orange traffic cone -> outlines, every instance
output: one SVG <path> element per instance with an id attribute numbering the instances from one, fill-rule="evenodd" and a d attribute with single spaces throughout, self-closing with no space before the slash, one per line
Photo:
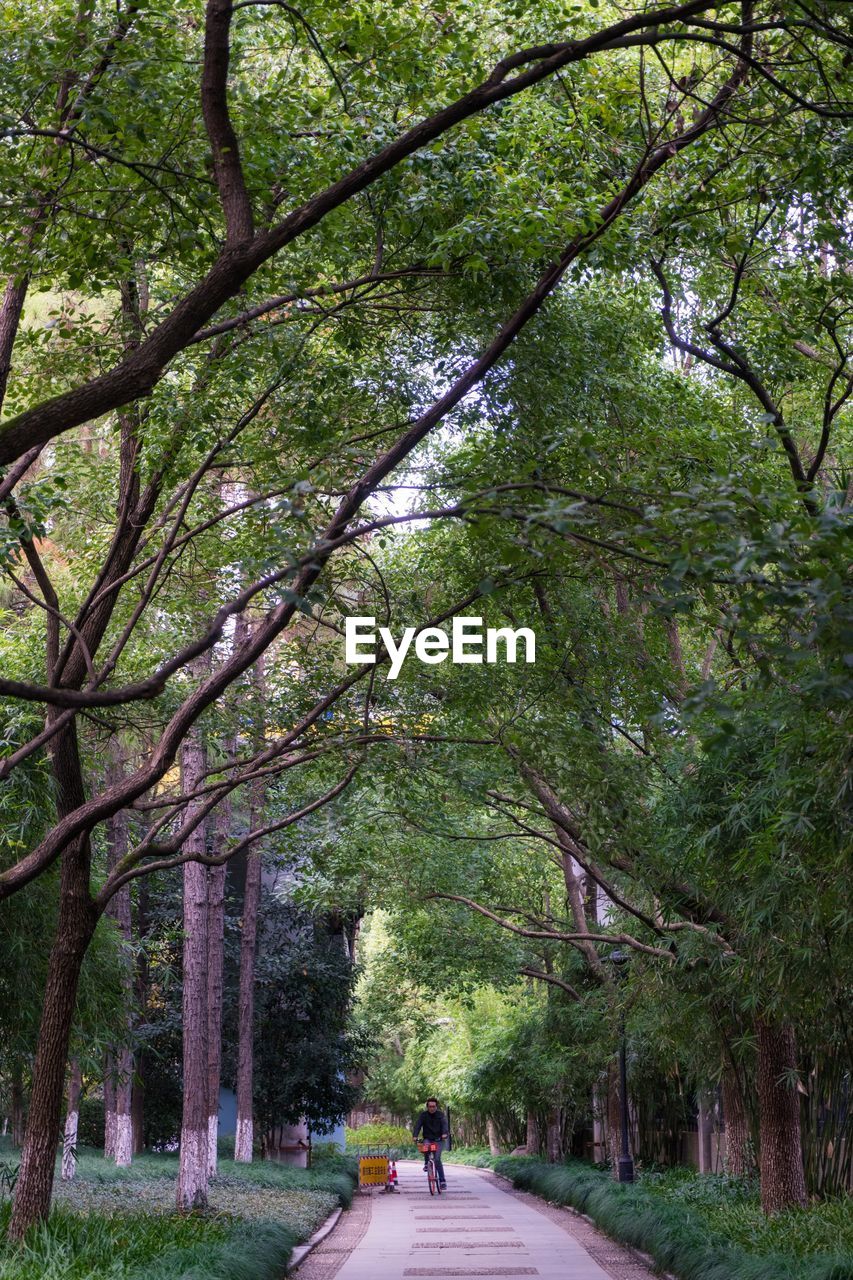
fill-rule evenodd
<path id="1" fill-rule="evenodd" d="M 395 1161 L 391 1160 L 389 1165 L 388 1184 L 389 1191 L 399 1191 L 398 1178 Z"/>

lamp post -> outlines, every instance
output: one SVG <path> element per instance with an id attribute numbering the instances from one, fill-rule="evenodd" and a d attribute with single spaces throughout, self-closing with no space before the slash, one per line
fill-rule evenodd
<path id="1" fill-rule="evenodd" d="M 630 1183 L 634 1181 L 634 1163 L 630 1153 L 629 1140 L 629 1121 L 627 1083 L 626 1036 L 624 1012 L 620 1017 L 619 1069 L 620 1081 L 619 1085 L 620 1105 L 621 1149 L 617 1164 L 617 1176 L 620 1183 Z M 629 961 L 626 952 L 614 950 L 609 957 L 619 979 L 623 976 L 623 966 Z"/>

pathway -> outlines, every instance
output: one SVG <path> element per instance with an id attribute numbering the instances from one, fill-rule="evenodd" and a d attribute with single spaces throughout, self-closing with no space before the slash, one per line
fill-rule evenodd
<path id="1" fill-rule="evenodd" d="M 398 1164 L 401 1193 L 393 1195 L 356 1196 L 353 1207 L 326 1241 L 297 1269 L 296 1280 L 441 1280 L 445 1277 L 520 1279 L 527 1276 L 550 1280 L 655 1280 L 651 1272 L 579 1217 L 525 1193 L 516 1192 L 489 1173 L 447 1164 L 448 1193 L 431 1198 L 420 1166 L 413 1161 Z"/>

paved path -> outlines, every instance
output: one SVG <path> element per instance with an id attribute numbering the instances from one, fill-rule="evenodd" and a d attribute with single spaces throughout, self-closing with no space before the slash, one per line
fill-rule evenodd
<path id="1" fill-rule="evenodd" d="M 353 1211 L 342 1218 L 341 1225 L 298 1269 L 296 1280 L 441 1280 L 445 1277 L 505 1277 L 510 1280 L 539 1276 L 544 1280 L 653 1280 L 652 1273 L 582 1220 L 523 1193 L 514 1192 L 491 1175 L 460 1166 L 446 1165 L 450 1187 L 441 1197 L 431 1197 L 420 1165 L 413 1162 L 399 1163 L 400 1195 L 374 1194 L 371 1198 L 356 1196 Z"/>

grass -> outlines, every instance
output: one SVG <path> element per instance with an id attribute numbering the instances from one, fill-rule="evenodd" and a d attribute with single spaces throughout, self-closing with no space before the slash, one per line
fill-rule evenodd
<path id="1" fill-rule="evenodd" d="M 245 1165 L 221 1159 L 218 1175 L 210 1184 L 210 1211 L 204 1215 L 179 1216 L 174 1212 L 177 1159 L 174 1155 L 142 1155 L 126 1170 L 105 1162 L 101 1151 L 80 1150 L 76 1177 L 71 1183 L 56 1182 L 54 1204 L 48 1222 L 34 1229 L 20 1246 L 3 1241 L 11 1204 L 0 1195 L 0 1280 L 280 1280 L 294 1245 L 308 1237 L 336 1206 L 350 1204 L 354 1183 L 354 1163 L 346 1158 L 325 1158 L 319 1170 L 303 1170 L 266 1162 Z M 0 1160 L 10 1162 L 6 1151 L 0 1151 Z"/>
<path id="2" fill-rule="evenodd" d="M 829 1201 L 767 1219 L 761 1211 L 755 1184 L 719 1176 L 700 1176 L 687 1168 L 644 1174 L 634 1185 L 618 1185 L 608 1173 L 575 1159 L 555 1166 L 527 1157 L 491 1157 L 486 1151 L 460 1151 L 453 1152 L 450 1159 L 492 1168 L 511 1179 L 516 1187 L 536 1193 L 552 1203 L 570 1206 L 590 1216 L 610 1237 L 648 1253 L 659 1267 L 684 1280 L 853 1280 L 853 1198 Z"/>
<path id="3" fill-rule="evenodd" d="M 782 1250 L 795 1258 L 807 1258 L 813 1255 L 839 1253 L 853 1258 L 853 1200 L 849 1197 L 816 1203 L 805 1209 L 795 1209 L 769 1218 L 761 1211 L 757 1185 L 751 1181 L 719 1175 L 698 1176 L 688 1169 L 670 1169 L 662 1173 L 650 1172 L 642 1177 L 642 1185 L 669 1203 L 679 1203 L 696 1212 L 708 1225 L 747 1252 L 758 1254 Z"/>
<path id="4" fill-rule="evenodd" d="M 493 1157 L 488 1149 L 471 1147 L 454 1147 L 452 1151 L 446 1152 L 442 1155 L 443 1162 L 457 1163 L 480 1168 L 494 1168 L 495 1161 L 501 1157 Z"/>

